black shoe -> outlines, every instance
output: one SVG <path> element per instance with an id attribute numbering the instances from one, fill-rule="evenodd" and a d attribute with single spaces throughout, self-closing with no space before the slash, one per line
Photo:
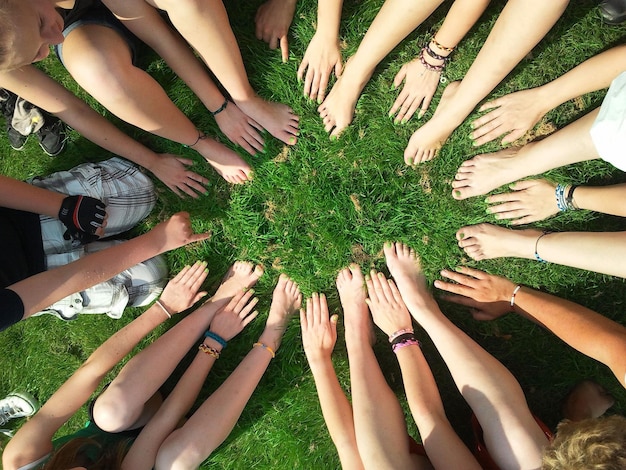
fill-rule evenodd
<path id="1" fill-rule="evenodd" d="M 12 121 L 17 99 L 17 95 L 4 89 L 0 89 L 0 112 L 4 116 L 6 124 L 6 129 L 10 145 L 15 150 L 22 150 L 28 137 L 23 135 L 12 126 Z"/>
<path id="2" fill-rule="evenodd" d="M 599 6 L 599 11 L 604 23 L 611 25 L 616 25 L 626 21 L 626 0 L 603 0 Z"/>
<path id="3" fill-rule="evenodd" d="M 51 156 L 55 156 L 64 150 L 67 137 L 66 125 L 58 118 L 48 113 L 43 112 L 45 119 L 44 124 L 40 130 L 36 132 L 40 146 L 47 155 Z"/>

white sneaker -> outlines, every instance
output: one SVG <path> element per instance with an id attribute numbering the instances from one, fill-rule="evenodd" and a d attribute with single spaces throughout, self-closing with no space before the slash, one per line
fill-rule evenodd
<path id="1" fill-rule="evenodd" d="M 9 420 L 13 419 L 31 416 L 39 409 L 39 403 L 31 394 L 24 392 L 17 393 L 12 393 L 6 396 L 4 399 L 0 400 L 0 426 L 5 425 Z"/>

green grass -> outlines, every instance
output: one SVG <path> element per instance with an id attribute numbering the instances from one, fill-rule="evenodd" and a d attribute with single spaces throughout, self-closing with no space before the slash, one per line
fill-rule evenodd
<path id="1" fill-rule="evenodd" d="M 279 272 L 286 272 L 299 283 L 305 295 L 317 290 L 328 293 L 333 310 L 339 309 L 334 280 L 338 270 L 355 260 L 365 269 L 383 267 L 381 247 L 386 240 L 404 240 L 421 253 L 429 284 L 437 278 L 439 269 L 467 264 L 570 299 L 623 323 L 626 286 L 622 279 L 528 260 L 502 259 L 477 263 L 467 259 L 455 243 L 454 232 L 463 225 L 495 220 L 486 213 L 482 197 L 460 202 L 451 199 L 450 183 L 460 163 L 477 152 L 468 136 L 475 112 L 454 134 L 435 160 L 413 170 L 404 165 L 401 154 L 412 132 L 421 124 L 414 119 L 405 125 L 395 125 L 386 115 L 398 92 L 391 91 L 392 79 L 404 62 L 414 57 L 421 42 L 440 26 L 450 2 L 446 3 L 381 63 L 358 103 L 354 122 L 338 141 L 329 141 L 313 103 L 304 99 L 295 72 L 315 29 L 316 1 L 299 1 L 290 40 L 290 59 L 287 64 L 254 37 L 253 17 L 259 2 L 230 1 L 228 8 L 252 84 L 265 97 L 290 104 L 300 117 L 300 140 L 294 148 L 286 148 L 268 135 L 266 152 L 256 157 L 244 156 L 255 168 L 255 181 L 243 186 L 229 187 L 191 150 L 120 124 L 127 131 L 156 150 L 177 153 L 195 160 L 195 169 L 211 180 L 210 194 L 197 200 L 179 200 L 159 183 L 160 200 L 152 216 L 136 230 L 139 234 L 174 212 L 185 209 L 191 213 L 196 230 L 211 230 L 214 236 L 203 244 L 182 248 L 167 256 L 173 272 L 197 259 L 207 260 L 212 273 L 206 287 L 214 289 L 230 263 L 241 258 L 265 265 L 266 273 L 255 289 L 261 299 L 261 311 L 266 312 Z M 279 354 L 269 368 L 230 437 L 203 468 L 337 468 L 340 464 L 324 425 L 310 371 L 302 350 L 298 322 L 293 320 Z M 560 399 L 578 379 L 593 378 L 612 392 L 618 401 L 613 412 L 626 412 L 626 393 L 606 367 L 578 353 L 541 328 L 512 315 L 491 323 L 475 323 L 463 309 L 442 303 L 444 312 L 508 367 L 520 381 L 532 410 L 552 427 L 559 421 Z M 53 318 L 36 318 L 14 326 L 0 335 L 1 364 L 0 391 L 29 390 L 44 402 L 101 342 L 139 313 L 131 309 L 118 322 L 103 316 L 84 316 L 68 325 Z M 573 2 L 555 28 L 489 97 L 494 97 L 551 81 L 584 60 L 623 40 L 626 28 L 603 26 L 597 14 L 595 0 Z M 83 161 L 107 158 L 108 154 L 73 132 L 67 150 L 54 160 L 43 155 L 32 137 L 23 152 L 11 151 L 5 137 L 0 142 L 0 173 L 22 178 L 69 168 Z M 164 64 L 150 55 L 142 62 L 195 124 L 213 135 L 220 133 L 208 112 Z M 451 422 L 467 440 L 469 411 L 431 343 L 426 338 L 424 348 L 435 373 Z M 446 73 L 449 80 L 463 78 L 501 9 L 504 2 L 495 2 L 462 42 Z M 344 59 L 354 52 L 383 0 L 347 1 L 341 32 L 346 45 Z M 263 316 L 242 333 L 212 371 L 200 400 L 217 387 L 244 355 L 263 327 Z M 565 213 L 537 225 L 554 230 L 624 230 L 623 220 L 585 212 Z M 599 184 L 623 181 L 623 174 L 599 161 L 554 170 L 548 175 L 555 180 Z M 601 102 L 602 92 L 584 96 L 581 107 L 570 101 L 548 114 L 546 120 L 561 128 Z M 377 347 L 378 356 L 393 389 L 402 397 L 402 382 L 396 362 L 382 340 Z M 41 65 L 78 95 L 92 102 L 53 58 Z M 334 357 L 342 387 L 350 390 L 345 345 L 340 338 Z M 84 409 L 59 432 L 72 432 L 86 421 Z M 403 398 L 411 434 L 418 435 Z M 442 92 L 440 88 L 426 117 L 430 118 Z M 500 148 L 496 142 L 480 148 L 481 152 Z M 119 124 L 95 102 L 94 107 Z M 146 340 L 145 345 L 158 336 L 162 328 Z"/>

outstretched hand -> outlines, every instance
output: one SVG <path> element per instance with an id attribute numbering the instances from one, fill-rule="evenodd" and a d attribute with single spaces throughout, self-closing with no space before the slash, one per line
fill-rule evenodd
<path id="1" fill-rule="evenodd" d="M 188 159 L 178 157 L 172 154 L 159 154 L 156 162 L 149 170 L 170 189 L 178 196 L 182 198 L 186 194 L 194 198 L 198 197 L 197 193 L 206 194 L 207 190 L 203 185 L 208 184 L 208 179 L 194 172 L 188 170 L 187 167 L 193 165 L 193 161 Z"/>
<path id="2" fill-rule="evenodd" d="M 253 310 L 259 300 L 255 296 L 253 299 L 254 290 L 251 289 L 247 291 L 241 291 L 231 299 L 231 300 L 223 309 L 216 313 L 210 325 L 209 330 L 215 333 L 227 341 L 228 341 L 238 334 L 258 315 L 258 311 Z"/>
<path id="3" fill-rule="evenodd" d="M 538 180 L 531 180 L 519 181 L 509 186 L 513 192 L 489 196 L 486 201 L 491 204 L 496 204 L 488 208 L 489 212 L 495 214 L 497 219 L 513 219 L 511 225 L 520 225 L 527 224 L 545 219 L 554 215 L 559 212 L 555 196 L 556 184 L 550 182 L 544 179 Z"/>
<path id="4" fill-rule="evenodd" d="M 269 48 L 273 50 L 280 46 L 283 63 L 287 62 L 289 54 L 288 33 L 295 11 L 296 0 L 268 0 L 258 8 L 255 18 L 257 39 L 262 40 L 269 44 Z"/>
<path id="5" fill-rule="evenodd" d="M 263 151 L 264 141 L 260 134 L 262 128 L 258 123 L 241 111 L 237 105 L 232 102 L 228 102 L 225 109 L 214 117 L 220 129 L 228 138 L 232 142 L 240 146 L 253 156 L 258 151 Z"/>
<path id="6" fill-rule="evenodd" d="M 321 294 L 313 293 L 311 298 L 307 299 L 306 305 L 306 309 L 300 309 L 300 320 L 302 332 L 302 339 L 303 345 L 307 359 L 310 363 L 320 359 L 330 358 L 337 339 L 337 325 L 338 317 L 336 314 L 329 317 L 329 312 L 325 295 Z"/>
<path id="7" fill-rule="evenodd" d="M 159 301 L 171 315 L 182 312 L 190 307 L 203 297 L 207 295 L 206 291 L 198 291 L 208 275 L 207 262 L 196 261 L 193 266 L 186 266 L 172 279 L 168 283 L 165 287 L 160 297 Z"/>
<path id="8" fill-rule="evenodd" d="M 400 293 L 393 280 L 389 280 L 381 273 L 372 270 L 366 280 L 368 295 L 366 302 L 370 309 L 374 323 L 384 332 L 389 336 L 400 330 L 411 328 L 412 324 L 411 316 L 402 298 Z"/>
<path id="9" fill-rule="evenodd" d="M 394 79 L 394 87 L 398 88 L 404 81 L 404 85 L 389 112 L 389 117 L 397 113 L 394 122 L 407 122 L 419 108 L 418 119 L 422 118 L 429 106 L 439 83 L 441 73 L 426 69 L 419 59 L 414 60 L 404 64 Z"/>
<path id="10" fill-rule="evenodd" d="M 433 285 L 439 289 L 458 295 L 450 296 L 444 296 L 445 300 L 469 307 L 472 315 L 476 320 L 492 320 L 512 311 L 510 300 L 516 285 L 507 279 L 502 277 L 491 275 L 486 272 L 466 267 L 460 267 L 455 271 L 442 270 L 440 275 L 455 282 L 453 283 L 436 280 Z"/>
<path id="11" fill-rule="evenodd" d="M 548 110 L 543 108 L 543 100 L 537 99 L 537 93 L 535 89 L 530 89 L 512 93 L 488 102 L 481 106 L 479 111 L 491 111 L 475 120 L 472 125 L 474 129 L 472 137 L 476 145 L 481 145 L 494 140 L 503 135 L 507 134 L 502 140 L 502 145 L 514 142 L 535 126 Z"/>
<path id="12" fill-rule="evenodd" d="M 304 77 L 304 95 L 310 99 L 316 100 L 319 105 L 324 101 L 329 80 L 332 72 L 338 77 L 341 75 L 343 69 L 341 52 L 339 47 L 338 38 L 331 40 L 320 36 L 316 33 L 309 44 L 297 72 L 297 78 L 300 83 Z"/>
<path id="13" fill-rule="evenodd" d="M 161 253 L 195 242 L 204 240 L 210 237 L 211 233 L 202 233 L 198 234 L 194 233 L 191 224 L 189 213 L 185 212 L 178 212 L 165 221 L 160 223 L 153 228 L 149 234 L 156 244 Z"/>

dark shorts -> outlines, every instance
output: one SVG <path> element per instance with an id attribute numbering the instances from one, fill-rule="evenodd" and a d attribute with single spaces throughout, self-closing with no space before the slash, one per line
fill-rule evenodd
<path id="1" fill-rule="evenodd" d="M 102 4 L 100 0 L 76 0 L 75 7 L 71 10 L 61 10 L 60 12 L 64 19 L 64 27 L 63 34 L 65 38 L 76 28 L 86 25 L 98 25 L 107 27 L 112 29 L 120 35 L 127 44 L 131 52 L 131 57 L 134 64 L 137 54 L 137 50 L 140 40 L 123 25 L 121 21 L 116 18 L 111 11 Z M 54 46 L 55 52 L 63 64 L 63 58 L 62 49 L 63 43 Z"/>

